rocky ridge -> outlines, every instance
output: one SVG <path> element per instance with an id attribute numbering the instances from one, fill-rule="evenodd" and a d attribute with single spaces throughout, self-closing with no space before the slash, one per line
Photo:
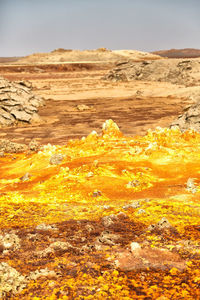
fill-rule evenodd
<path id="1" fill-rule="evenodd" d="M 194 86 L 199 85 L 200 81 L 200 59 L 163 59 L 161 60 L 151 60 L 140 62 L 134 62 L 126 61 L 116 64 L 116 67 L 107 74 L 107 75 L 102 78 L 106 80 L 117 81 L 126 81 L 137 80 L 148 81 L 169 82 L 173 84 L 183 85 L 188 86 Z"/>

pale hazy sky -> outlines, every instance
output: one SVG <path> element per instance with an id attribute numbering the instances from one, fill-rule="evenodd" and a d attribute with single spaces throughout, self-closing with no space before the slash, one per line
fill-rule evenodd
<path id="1" fill-rule="evenodd" d="M 200 0 L 0 0 L 0 56 L 14 56 L 27 55 L 36 52 L 48 52 L 56 48 L 75 49 L 95 49 L 101 47 L 105 47 L 109 49 L 132 49 L 146 51 L 174 48 L 196 48 L 200 49 Z"/>

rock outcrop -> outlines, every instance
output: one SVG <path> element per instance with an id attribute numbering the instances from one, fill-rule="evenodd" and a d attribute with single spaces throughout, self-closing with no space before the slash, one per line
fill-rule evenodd
<path id="1" fill-rule="evenodd" d="M 190 129 L 193 129 L 200 132 L 200 101 L 199 101 L 193 105 L 190 106 L 185 108 L 185 112 L 176 119 L 171 125 L 171 127 L 174 126 L 178 126 L 182 132 Z"/>
<path id="2" fill-rule="evenodd" d="M 37 112 L 39 106 L 43 104 L 43 99 L 37 96 L 32 93 L 32 86 L 30 82 L 26 81 L 12 82 L 4 78 L 0 77 L 0 127 L 10 126 L 14 125 L 20 122 L 30 123 L 35 120 L 35 121 L 39 119 Z"/>
<path id="3" fill-rule="evenodd" d="M 164 59 L 160 60 L 155 60 L 139 62 L 126 62 L 128 61 L 118 63 L 115 68 L 102 78 L 106 80 L 117 81 L 126 81 L 137 80 L 152 81 L 169 82 L 174 84 L 178 84 L 188 86 L 199 85 L 200 81 L 200 59 L 192 59 L 188 60 L 184 59 Z"/>

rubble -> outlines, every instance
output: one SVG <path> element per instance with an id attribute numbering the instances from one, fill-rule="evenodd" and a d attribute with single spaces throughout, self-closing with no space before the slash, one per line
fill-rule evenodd
<path id="1" fill-rule="evenodd" d="M 43 100 L 41 97 L 37 96 L 32 93 L 32 85 L 29 81 L 24 81 L 12 82 L 4 78 L 0 77 L 0 126 L 3 127 L 15 125 L 19 122 L 26 123 L 30 123 L 39 119 L 37 112 L 39 106 L 43 104 Z"/>

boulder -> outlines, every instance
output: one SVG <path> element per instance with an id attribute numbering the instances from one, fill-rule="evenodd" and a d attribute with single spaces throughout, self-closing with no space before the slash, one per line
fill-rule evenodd
<path id="1" fill-rule="evenodd" d="M 26 123 L 30 123 L 35 120 L 38 111 L 38 107 L 43 104 L 43 99 L 37 96 L 32 93 L 32 85 L 29 81 L 24 81 L 12 82 L 1 77 L 0 78 L 0 126 L 2 127 L 15 125 L 19 122 Z"/>

